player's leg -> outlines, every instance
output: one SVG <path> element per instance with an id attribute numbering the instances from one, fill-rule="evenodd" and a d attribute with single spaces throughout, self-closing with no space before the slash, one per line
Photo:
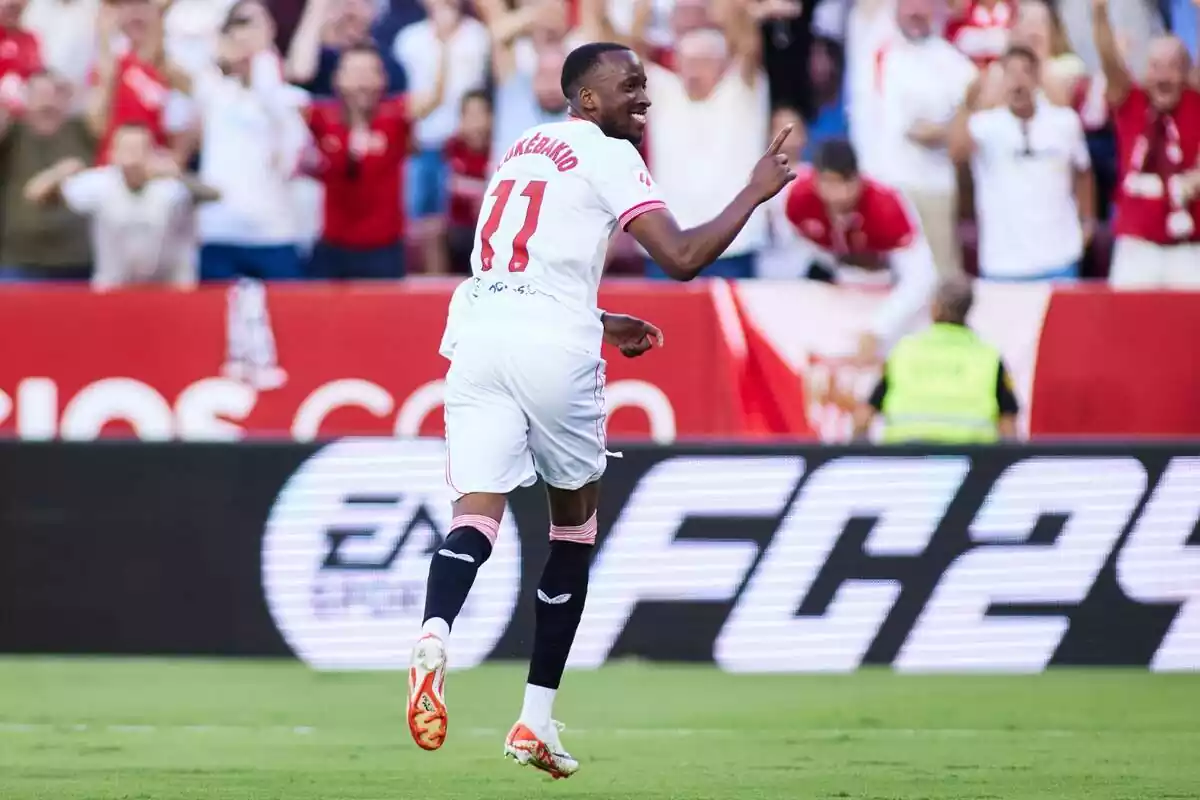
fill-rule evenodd
<path id="1" fill-rule="evenodd" d="M 439 749 L 444 742 L 448 728 L 448 713 L 445 700 L 445 676 L 448 659 L 448 645 L 451 629 L 466 601 L 479 570 L 490 557 L 505 507 L 505 495 L 479 492 L 465 495 L 455 503 L 449 534 L 431 559 L 427 582 L 423 625 L 410 662 L 408 720 L 411 734 L 418 745 L 427 750 Z"/>
<path id="2" fill-rule="evenodd" d="M 580 765 L 564 748 L 558 735 L 560 726 L 553 718 L 553 706 L 586 602 L 590 564 L 596 535 L 596 511 L 601 483 L 597 480 L 579 489 L 565 490 L 548 486 L 551 525 L 549 552 L 539 581 L 535 609 L 535 637 L 521 713 L 506 741 L 505 753 L 522 763 L 528 763 L 558 778 L 569 777 Z"/>
<path id="3" fill-rule="evenodd" d="M 487 386 L 487 381 L 467 379 L 458 361 L 447 379 L 446 406 L 447 480 L 456 495 L 449 533 L 430 561 L 423 626 L 414 650 L 409 675 L 409 727 L 415 742 L 424 749 L 438 749 L 445 740 L 448 724 L 444 687 L 449 635 L 480 569 L 490 556 L 505 506 L 505 495 L 518 486 L 531 484 L 536 478 L 527 444 L 527 425 L 523 414 L 512 398 Z"/>
<path id="4" fill-rule="evenodd" d="M 505 754 L 545 771 L 557 778 L 566 777 L 578 770 L 578 762 L 568 754 L 558 738 L 558 725 L 553 719 L 553 705 L 586 602 L 590 564 L 597 533 L 596 515 L 602 475 L 606 464 L 603 394 L 604 375 L 603 362 L 575 364 L 571 369 L 559 367 L 563 376 L 576 372 L 561 394 L 546 392 L 535 405 L 523 397 L 530 424 L 530 443 L 537 469 L 546 481 L 550 514 L 549 553 L 538 584 L 534 644 L 521 715 L 506 741 Z"/>

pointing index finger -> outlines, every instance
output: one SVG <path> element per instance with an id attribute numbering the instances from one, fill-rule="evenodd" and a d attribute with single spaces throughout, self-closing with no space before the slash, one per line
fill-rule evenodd
<path id="1" fill-rule="evenodd" d="M 784 142 L 788 137 L 792 131 L 794 126 L 793 124 L 787 124 L 776 134 L 767 151 L 766 155 L 774 155 L 779 153 Z"/>

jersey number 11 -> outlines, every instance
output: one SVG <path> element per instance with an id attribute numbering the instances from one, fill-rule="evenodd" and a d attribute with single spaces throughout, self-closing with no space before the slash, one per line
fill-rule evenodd
<path id="1" fill-rule="evenodd" d="M 547 182 L 540 180 L 529 181 L 519 195 L 529 199 L 523 224 L 512 240 L 512 256 L 508 266 L 509 272 L 524 272 L 529 262 L 528 243 L 537 228 Z M 482 271 L 492 270 L 495 253 L 492 243 L 492 238 L 499 228 L 503 214 L 515 187 L 515 180 L 501 180 L 490 195 L 496 199 L 480 232 Z"/>

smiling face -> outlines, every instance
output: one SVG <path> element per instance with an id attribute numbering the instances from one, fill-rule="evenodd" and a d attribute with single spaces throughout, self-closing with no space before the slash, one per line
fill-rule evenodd
<path id="1" fill-rule="evenodd" d="M 1153 106 L 1160 111 L 1171 111 L 1178 105 L 1187 81 L 1187 76 L 1190 64 L 1187 50 L 1180 40 L 1172 36 L 1164 36 L 1156 39 L 1151 43 L 1148 53 L 1145 87 Z"/>
<path id="2" fill-rule="evenodd" d="M 646 113 L 651 104 L 646 91 L 646 76 L 642 63 L 631 50 L 617 50 L 602 54 L 598 63 L 583 82 L 579 97 L 580 108 L 590 114 L 604 133 L 610 137 L 625 139 L 636 145 L 641 143 L 646 123 Z"/>

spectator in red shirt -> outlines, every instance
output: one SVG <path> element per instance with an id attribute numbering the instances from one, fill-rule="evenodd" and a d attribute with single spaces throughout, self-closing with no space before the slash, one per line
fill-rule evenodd
<path id="1" fill-rule="evenodd" d="M 1097 50 L 1100 56 L 1117 139 L 1119 181 L 1115 200 L 1114 231 L 1116 237 L 1110 279 L 1115 288 L 1200 288 L 1200 92 L 1188 86 L 1189 57 L 1182 42 L 1174 37 L 1161 37 L 1151 42 L 1145 79 L 1140 85 L 1133 79 L 1119 53 L 1108 15 L 1107 0 L 1093 0 L 1093 25 Z"/>
<path id="2" fill-rule="evenodd" d="M 162 12 L 167 0 L 105 0 L 100 9 L 98 21 L 99 39 L 95 79 L 98 88 L 90 99 L 87 116 L 90 127 L 100 142 L 96 165 L 106 164 L 113 135 L 118 128 L 131 125 L 149 129 L 157 147 L 166 148 L 171 145 L 171 135 L 183 131 L 190 120 L 189 106 L 183 94 L 173 91 L 177 87 L 187 87 L 188 79 L 165 58 Z M 182 162 L 189 155 L 181 151 L 177 154 Z M 124 43 L 118 41 L 118 33 L 123 37 Z"/>
<path id="3" fill-rule="evenodd" d="M 25 81 L 42 69 L 42 60 L 38 41 L 34 35 L 21 28 L 21 19 L 27 0 L 0 0 L 0 105 L 11 111 L 23 109 Z"/>
<path id="4" fill-rule="evenodd" d="M 447 246 L 451 271 L 458 274 L 471 273 L 470 260 L 477 221 L 486 191 L 492 132 L 492 104 L 486 92 L 478 90 L 466 94 L 462 102 L 459 131 L 446 143 L 444 155 L 449 177 L 447 225 Z"/>
<path id="5" fill-rule="evenodd" d="M 899 191 L 861 176 L 853 147 L 844 140 L 827 140 L 817 149 L 812 169 L 799 171 L 787 194 L 785 213 L 799 235 L 820 250 L 818 263 L 832 271 L 835 282 L 854 281 L 855 274 L 891 271 L 894 287 L 886 302 L 881 306 L 869 330 L 860 335 L 859 358 L 863 363 L 877 363 L 885 351 L 917 321 L 937 281 L 933 256 L 917 217 Z"/>
<path id="6" fill-rule="evenodd" d="M 411 125 L 440 106 L 445 88 L 445 58 L 440 65 L 434 91 L 428 96 L 402 96 L 385 98 L 386 75 L 380 54 L 370 43 L 343 50 L 334 80 L 336 99 L 314 103 L 307 111 L 309 127 L 322 160 L 315 176 L 324 184 L 323 233 L 313 252 L 308 274 L 320 279 L 399 278 L 405 275 L 403 252 L 402 170 L 409 153 Z"/>

